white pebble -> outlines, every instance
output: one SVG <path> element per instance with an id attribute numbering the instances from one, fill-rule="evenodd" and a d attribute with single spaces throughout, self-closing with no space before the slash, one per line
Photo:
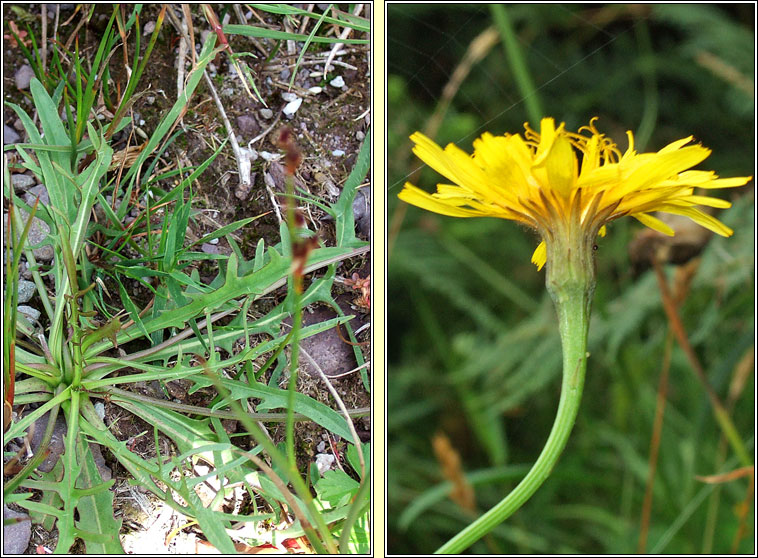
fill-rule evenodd
<path id="1" fill-rule="evenodd" d="M 290 102 L 294 101 L 298 98 L 296 94 L 289 92 L 284 92 L 280 95 L 284 101 Z"/>
<path id="2" fill-rule="evenodd" d="M 297 98 L 290 102 L 284 107 L 283 112 L 285 115 L 290 116 L 294 115 L 297 110 L 298 110 L 302 103 L 302 98 Z"/>
<path id="3" fill-rule="evenodd" d="M 105 416 L 105 407 L 103 402 L 97 401 L 94 405 L 95 410 L 97 414 L 100 418 L 102 420 L 104 420 Z"/>
<path id="4" fill-rule="evenodd" d="M 282 156 L 279 154 L 273 154 L 266 151 L 260 151 L 259 154 L 261 158 L 268 162 L 274 161 L 280 159 Z"/>
<path id="5" fill-rule="evenodd" d="M 322 88 L 317 86 L 313 86 L 315 87 L 311 87 L 308 89 L 311 93 L 315 94 L 318 94 L 322 92 Z"/>
<path id="6" fill-rule="evenodd" d="M 322 453 L 316 455 L 316 464 L 320 474 L 323 475 L 327 471 L 331 469 L 332 465 L 335 461 L 334 455 Z"/>
<path id="7" fill-rule="evenodd" d="M 330 80 L 330 85 L 336 88 L 340 88 L 344 86 L 345 84 L 344 80 L 342 76 L 338 76 L 331 81 Z"/>
<path id="8" fill-rule="evenodd" d="M 40 311 L 34 308 L 27 305 L 19 305 L 17 308 L 18 312 L 25 315 L 29 320 L 34 321 L 38 320 L 41 315 Z"/>
<path id="9" fill-rule="evenodd" d="M 269 119 L 273 117 L 273 112 L 272 110 L 267 108 L 262 108 L 259 112 L 262 118 L 267 119 Z"/>
<path id="10" fill-rule="evenodd" d="M 345 151 L 344 151 L 340 149 L 337 149 L 332 151 L 332 155 L 335 156 L 340 157 L 345 155 Z"/>

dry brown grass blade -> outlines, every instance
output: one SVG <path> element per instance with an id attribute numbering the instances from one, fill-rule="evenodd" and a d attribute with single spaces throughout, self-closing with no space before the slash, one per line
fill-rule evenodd
<path id="1" fill-rule="evenodd" d="M 710 384 L 703 368 L 690 342 L 674 300 L 670 292 L 661 264 L 656 260 L 653 265 L 661 293 L 664 310 L 676 339 L 686 356 L 691 368 L 707 395 L 717 422 L 725 433 L 730 429 L 735 429 L 730 416 L 720 399 Z M 739 447 L 740 440 L 733 440 L 735 446 L 734 448 L 743 462 L 748 459 L 744 447 Z"/>
<path id="2" fill-rule="evenodd" d="M 648 474 L 640 521 L 640 534 L 638 540 L 638 553 L 645 552 L 652 506 L 653 488 L 655 479 L 665 407 L 667 402 L 668 381 L 674 337 L 672 329 L 670 327 L 666 338 L 662 368 L 658 386 L 655 416 L 649 451 Z M 699 260 L 692 260 L 686 264 L 676 269 L 673 297 L 667 289 L 662 289 L 661 295 L 665 300 L 664 304 L 667 304 L 675 309 L 683 303 L 687 296 L 693 278 L 699 266 Z M 650 262 L 659 269 L 664 259 L 661 252 L 654 252 L 650 254 Z"/>
<path id="3" fill-rule="evenodd" d="M 654 424 L 650 442 L 648 466 L 648 474 L 641 513 L 640 526 L 640 532 L 638 540 L 638 553 L 642 554 L 646 552 L 646 546 L 652 508 L 653 490 L 657 466 L 661 435 L 668 388 L 668 381 L 673 343 L 673 335 L 670 329 L 667 334 L 662 367 L 658 388 Z"/>
<path id="4" fill-rule="evenodd" d="M 475 494 L 470 484 L 466 479 L 463 470 L 459 454 L 452 445 L 448 437 L 443 432 L 437 432 L 432 439 L 432 444 L 435 455 L 442 468 L 443 476 L 453 485 L 449 494 L 451 499 L 463 509 L 472 515 L 476 515 L 476 507 Z"/>
<path id="5" fill-rule="evenodd" d="M 695 478 L 700 481 L 709 484 L 719 484 L 728 482 L 737 479 L 754 475 L 754 466 L 750 466 L 748 467 L 742 467 L 726 473 L 713 475 L 704 476 L 696 475 Z"/>

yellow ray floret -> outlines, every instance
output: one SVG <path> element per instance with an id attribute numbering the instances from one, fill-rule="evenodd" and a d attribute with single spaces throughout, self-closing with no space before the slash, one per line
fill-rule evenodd
<path id="1" fill-rule="evenodd" d="M 546 241 L 575 223 L 594 240 L 608 222 L 630 214 L 649 228 L 670 235 L 675 233 L 670 227 L 649 213 L 660 212 L 682 215 L 722 236 L 730 236 L 733 232 L 718 220 L 694 206 L 725 208 L 731 206 L 726 200 L 694 194 L 694 188 L 714 189 L 742 186 L 753 177 L 720 178 L 712 171 L 688 170 L 710 156 L 710 150 L 698 144 L 692 144 L 692 136 L 675 141 L 656 152 L 636 153 L 632 131 L 627 132 L 629 147 L 623 154 L 614 143 L 595 128 L 594 119 L 577 133 L 566 131 L 563 123 L 556 127 L 553 118 L 543 118 L 539 134 L 525 124 L 526 133 L 497 136 L 486 132 L 474 142 L 474 152 L 471 156 L 451 143 L 443 149 L 419 131 L 411 136 L 415 155 L 452 183 L 438 185 L 437 192 L 430 194 L 407 182 L 398 197 L 408 203 L 439 214 L 456 217 L 496 217 L 517 221 L 537 230 L 543 240 L 533 254 L 532 261 L 541 269 L 547 258 Z"/>

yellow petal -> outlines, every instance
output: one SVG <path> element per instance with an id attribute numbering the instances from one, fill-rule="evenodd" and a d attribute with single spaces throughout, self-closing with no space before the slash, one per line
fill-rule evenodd
<path id="1" fill-rule="evenodd" d="M 536 166 L 541 165 L 544 159 L 549 153 L 551 147 L 556 136 L 555 122 L 553 118 L 548 117 L 541 120 L 540 140 L 534 160 L 534 165 Z"/>
<path id="2" fill-rule="evenodd" d="M 533 264 L 537 265 L 538 271 L 542 269 L 546 262 L 547 253 L 546 252 L 546 245 L 545 241 L 541 241 L 533 253 L 531 260 Z"/>
<path id="3" fill-rule="evenodd" d="M 557 136 L 544 163 L 546 174 L 546 178 L 550 188 L 556 191 L 565 198 L 568 198 L 574 187 L 577 175 L 577 160 L 570 142 L 565 136 Z"/>
<path id="4" fill-rule="evenodd" d="M 709 189 L 718 188 L 736 187 L 745 185 L 749 181 L 754 177 L 748 176 L 746 177 L 741 177 L 723 178 L 715 179 L 703 184 L 698 184 L 698 187 Z"/>
<path id="5" fill-rule="evenodd" d="M 641 223 L 650 228 L 669 236 L 674 236 L 675 231 L 661 220 L 645 213 L 636 213 L 631 216 L 638 219 Z"/>
<path id="6" fill-rule="evenodd" d="M 685 145 L 693 140 L 693 135 L 685 138 L 675 141 L 669 144 L 657 152 L 661 154 L 670 152 L 678 150 Z"/>
<path id="7" fill-rule="evenodd" d="M 438 200 L 431 195 L 407 182 L 403 190 L 398 194 L 398 198 L 410 204 L 439 214 L 455 217 L 472 217 L 484 215 L 481 211 L 463 208 L 457 206 L 453 204 Z"/>
<path id="8" fill-rule="evenodd" d="M 732 235 L 734 231 L 713 217 L 693 207 L 681 207 L 669 204 L 660 206 L 659 211 L 681 215 L 688 217 L 702 226 L 722 236 L 728 237 Z"/>
<path id="9" fill-rule="evenodd" d="M 694 195 L 690 195 L 681 201 L 689 205 L 701 205 L 719 208 L 728 208 L 732 206 L 731 202 L 718 198 Z M 672 200 L 671 203 L 678 204 L 680 200 Z"/>

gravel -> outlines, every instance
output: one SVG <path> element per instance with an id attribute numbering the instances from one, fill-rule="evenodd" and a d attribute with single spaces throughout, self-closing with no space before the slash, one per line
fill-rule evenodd
<path id="1" fill-rule="evenodd" d="M 14 77 L 16 85 L 19 90 L 23 90 L 28 89 L 30 85 L 31 79 L 35 76 L 34 71 L 28 64 L 24 64 L 17 70 Z"/>
<path id="2" fill-rule="evenodd" d="M 255 118 L 249 115 L 241 115 L 237 117 L 236 122 L 238 128 L 243 137 L 252 138 L 256 136 L 260 131 L 260 127 L 258 123 Z"/>
<path id="3" fill-rule="evenodd" d="M 33 187 L 28 189 L 27 194 L 23 197 L 28 205 L 33 206 L 39 196 L 40 203 L 49 206 L 50 202 L 49 194 L 45 186 L 41 184 L 38 184 Z"/>
<path id="4" fill-rule="evenodd" d="M 344 80 L 342 76 L 337 76 L 329 82 L 330 85 L 336 88 L 341 88 L 345 86 L 345 84 Z"/>
<path id="5" fill-rule="evenodd" d="M 32 186 L 36 184 L 35 178 L 26 174 L 12 174 L 11 181 L 16 192 L 17 193 L 23 192 L 27 190 Z"/>
<path id="6" fill-rule="evenodd" d="M 27 238 L 27 242 L 33 246 L 39 244 L 47 238 L 50 232 L 49 226 L 43 221 L 35 217 L 30 228 Z M 34 249 L 33 253 L 36 259 L 41 261 L 48 262 L 52 260 L 54 256 L 54 252 L 53 247 L 49 245 L 45 245 Z M 17 208 L 22 224 L 26 222 L 29 218 L 29 214 L 21 208 Z M 7 219 L 4 218 L 3 222 L 4 232 L 4 236 L 6 227 Z M 20 239 L 21 232 L 19 229 L 18 234 Z"/>
<path id="7" fill-rule="evenodd" d="M 18 302 L 22 304 L 28 302 L 33 296 L 36 291 L 36 287 L 35 283 L 29 281 L 23 280 L 18 281 Z"/>
<path id="8" fill-rule="evenodd" d="M 36 321 L 40 319 L 41 313 L 40 311 L 34 308 L 27 305 L 19 305 L 17 308 L 18 312 L 22 313 L 30 319 L 30 321 Z"/>
<path id="9" fill-rule="evenodd" d="M 21 139 L 20 135 L 12 128 L 9 126 L 4 124 L 3 131 L 3 144 L 8 145 L 12 144 L 19 143 Z"/>
<path id="10" fill-rule="evenodd" d="M 3 554 L 21 554 L 26 552 L 31 536 L 31 521 L 28 515 L 11 509 L 4 505 L 3 514 Z M 17 523 L 5 523 L 9 519 L 17 519 Z"/>

